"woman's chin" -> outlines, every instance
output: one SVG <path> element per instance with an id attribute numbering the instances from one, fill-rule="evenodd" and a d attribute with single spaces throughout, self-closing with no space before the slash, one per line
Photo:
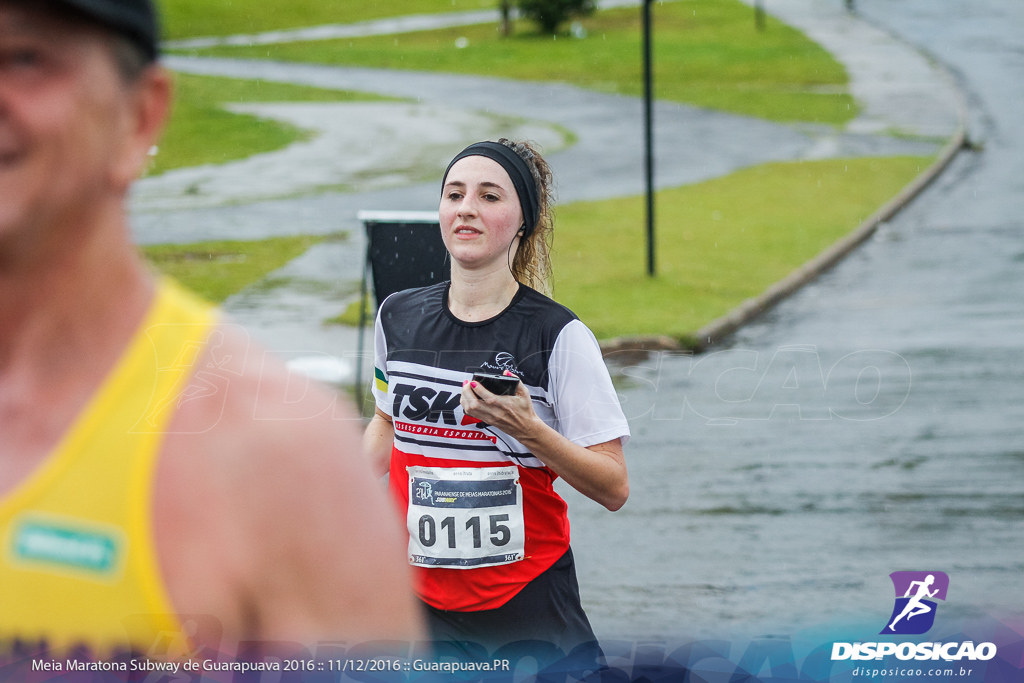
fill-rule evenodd
<path id="1" fill-rule="evenodd" d="M 469 271 L 485 271 L 497 268 L 502 265 L 504 254 L 492 255 L 494 254 L 482 254 L 474 250 L 463 250 L 456 249 L 449 251 L 453 264 L 457 264 L 462 270 Z"/>

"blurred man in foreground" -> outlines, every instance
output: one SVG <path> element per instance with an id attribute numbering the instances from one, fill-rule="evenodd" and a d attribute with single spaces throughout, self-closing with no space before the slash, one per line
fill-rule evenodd
<path id="1" fill-rule="evenodd" d="M 287 398 L 288 374 L 283 364 L 249 348 L 245 332 L 217 320 L 216 312 L 178 287 L 148 273 L 130 240 L 125 204 L 129 187 L 142 171 L 165 120 L 171 98 L 169 76 L 156 62 L 156 21 L 149 0 L 0 0 L 0 641 L 44 642 L 55 649 L 84 643 L 99 652 L 128 647 L 145 652 L 182 634 L 195 645 L 229 649 L 240 640 L 284 640 L 309 644 L 319 640 L 411 639 L 419 636 L 398 524 L 359 452 L 358 424 L 344 407 L 329 411 L 330 397 L 315 389 Z"/>

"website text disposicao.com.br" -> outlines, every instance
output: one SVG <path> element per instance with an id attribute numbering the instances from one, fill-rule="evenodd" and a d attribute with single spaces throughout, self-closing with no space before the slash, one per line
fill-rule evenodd
<path id="1" fill-rule="evenodd" d="M 962 643 L 834 643 L 831 660 L 878 660 L 894 654 L 901 663 L 894 665 L 878 664 L 871 666 L 858 666 L 851 670 L 851 676 L 868 678 L 895 677 L 942 677 L 946 678 L 971 676 L 977 667 L 972 665 L 965 666 L 960 664 L 991 660 L 997 653 L 996 645 L 990 643 L 982 643 L 976 646 L 970 640 Z M 927 666 L 919 664 L 915 666 L 908 660 L 944 660 L 941 664 Z"/>
<path id="2" fill-rule="evenodd" d="M 867 678 L 898 677 L 902 679 L 908 677 L 939 677 L 948 678 L 960 676 L 965 677 L 972 675 L 973 667 L 947 667 L 943 668 L 939 667 L 929 668 L 898 667 L 884 668 L 855 667 L 851 672 L 851 676 Z"/>

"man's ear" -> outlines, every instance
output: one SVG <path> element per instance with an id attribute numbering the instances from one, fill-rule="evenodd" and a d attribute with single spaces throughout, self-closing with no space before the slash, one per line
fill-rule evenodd
<path id="1" fill-rule="evenodd" d="M 147 68 L 134 84 L 126 85 L 127 111 L 121 157 L 113 170 L 112 182 L 125 190 L 144 173 L 151 160 L 150 151 L 158 143 L 170 113 L 173 93 L 172 77 L 166 69 L 158 64 Z"/>

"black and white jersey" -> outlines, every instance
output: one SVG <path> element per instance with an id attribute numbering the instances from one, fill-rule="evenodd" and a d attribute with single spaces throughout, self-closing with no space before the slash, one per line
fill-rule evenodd
<path id="1" fill-rule="evenodd" d="M 394 294 L 381 305 L 375 329 L 375 396 L 378 407 L 396 422 L 396 443 L 405 452 L 450 459 L 457 450 L 459 459 L 492 462 L 498 457 L 529 468 L 544 465 L 516 440 L 492 427 L 477 428 L 476 421 L 463 414 L 459 402 L 462 385 L 475 372 L 501 373 L 507 370 L 518 376 L 530 392 L 538 416 L 574 443 L 587 447 L 617 438 L 628 439 L 629 430 L 594 335 L 569 309 L 522 285 L 510 305 L 493 319 L 468 323 L 453 316 L 447 306 L 448 282 Z"/>
<path id="2" fill-rule="evenodd" d="M 498 608 L 562 556 L 569 547 L 569 526 L 565 503 L 552 487 L 557 475 L 514 438 L 465 414 L 460 404 L 462 386 L 475 372 L 514 373 L 529 390 L 537 416 L 574 443 L 586 447 L 629 436 L 628 428 L 594 335 L 571 311 L 523 285 L 505 310 L 487 321 L 465 322 L 452 315 L 447 305 L 448 282 L 428 287 L 396 293 L 382 302 L 375 326 L 375 396 L 377 408 L 391 417 L 395 435 L 388 486 L 406 518 L 409 541 L 409 561 L 415 568 L 417 593 L 426 603 L 443 610 L 473 611 Z"/>

